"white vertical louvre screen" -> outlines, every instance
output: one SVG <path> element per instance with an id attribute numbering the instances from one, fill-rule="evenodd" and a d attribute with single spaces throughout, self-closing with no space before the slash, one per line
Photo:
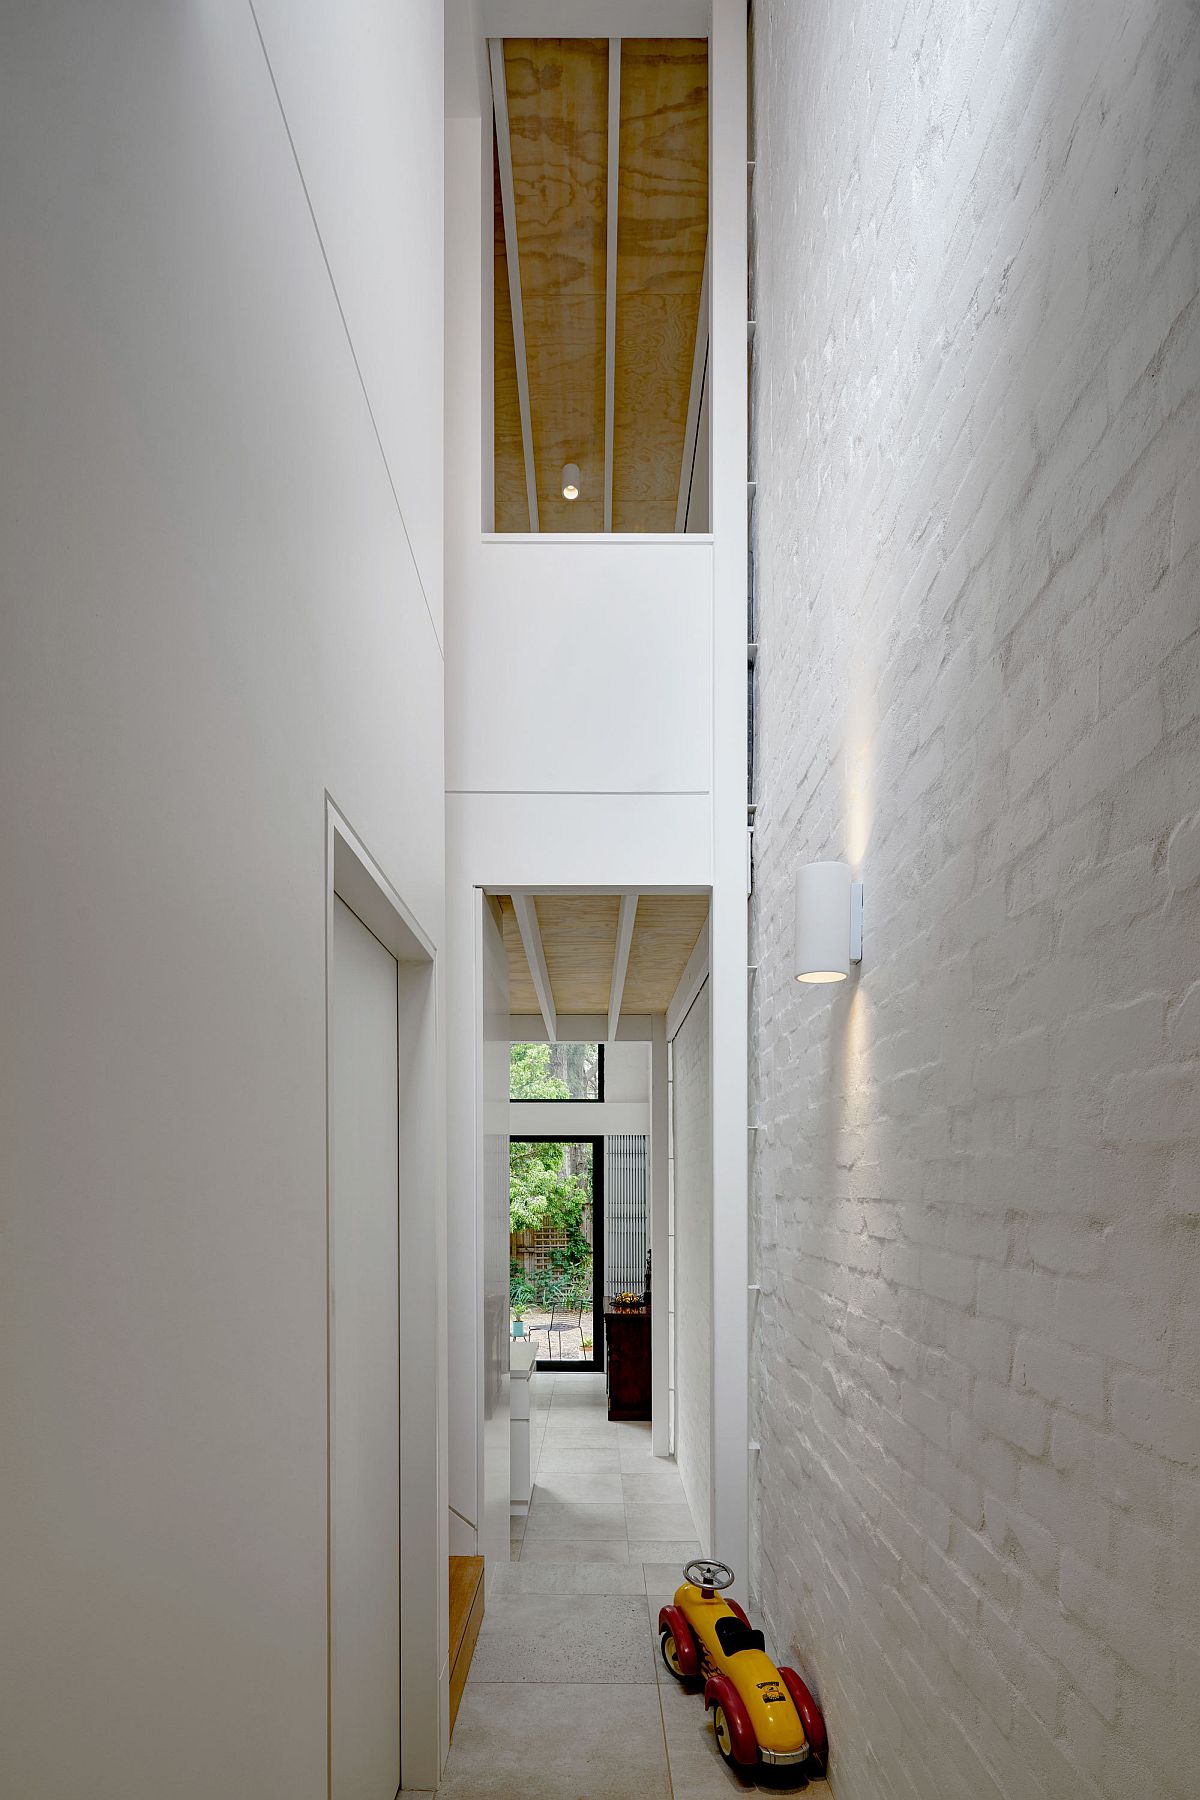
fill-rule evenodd
<path id="1" fill-rule="evenodd" d="M 644 1287 L 646 1254 L 648 1246 L 648 1175 L 647 1138 L 645 1134 L 614 1134 L 605 1138 L 604 1228 L 605 1284 L 607 1299 L 623 1291 L 641 1295 Z"/>

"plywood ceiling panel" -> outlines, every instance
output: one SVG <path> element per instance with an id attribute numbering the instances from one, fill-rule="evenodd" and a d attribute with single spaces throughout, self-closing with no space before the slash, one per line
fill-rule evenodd
<path id="1" fill-rule="evenodd" d="M 509 1007 L 512 1014 L 540 1016 L 540 1008 L 530 972 L 511 898 L 506 895 L 497 897 L 502 916 L 502 935 L 508 963 L 509 981 Z"/>
<path id="2" fill-rule="evenodd" d="M 708 225 L 708 73 L 706 40 L 628 39 L 622 41 L 613 502 L 613 530 L 673 532 L 680 481 Z"/>
<path id="3" fill-rule="evenodd" d="M 544 531 L 595 531 L 603 528 L 608 89 L 608 42 L 603 39 L 507 39 L 504 54 L 513 181 L 540 528 Z M 569 461 L 579 465 L 582 475 L 580 497 L 572 503 L 561 497 L 561 470 Z"/>
<path id="4" fill-rule="evenodd" d="M 500 532 L 528 532 L 530 525 L 518 388 L 509 277 L 498 162 L 493 156 L 494 213 L 494 485 L 495 529 Z"/>
<path id="5" fill-rule="evenodd" d="M 562 1014 L 607 1012 L 616 942 L 620 898 L 610 895 L 539 896 L 536 903 L 546 961 L 556 1008 Z"/>
<path id="6" fill-rule="evenodd" d="M 617 895 L 571 894 L 539 896 L 534 903 L 557 1014 L 607 1014 L 620 903 Z M 708 895 L 641 895 L 639 901 L 622 1002 L 623 1015 L 666 1012 L 709 912 Z M 510 896 L 499 896 L 510 981 L 510 1010 L 515 1014 L 538 1015 L 539 1008 Z"/>
<path id="7" fill-rule="evenodd" d="M 664 1012 L 672 999 L 709 912 L 708 895 L 642 895 L 639 900 L 621 1010 L 631 1014 Z"/>

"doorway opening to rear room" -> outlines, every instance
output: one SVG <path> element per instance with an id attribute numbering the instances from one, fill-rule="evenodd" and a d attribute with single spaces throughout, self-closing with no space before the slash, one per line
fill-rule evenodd
<path id="1" fill-rule="evenodd" d="M 524 1323 L 524 1333 L 536 1348 L 539 1369 L 601 1370 L 605 1340 L 597 1328 L 602 1317 L 605 1289 L 604 1167 L 605 1139 L 511 1138 L 510 1143 L 510 1297 L 514 1321 Z M 512 1053 L 547 1052 L 550 1045 L 512 1045 Z M 557 1050 L 586 1048 L 560 1045 Z"/>

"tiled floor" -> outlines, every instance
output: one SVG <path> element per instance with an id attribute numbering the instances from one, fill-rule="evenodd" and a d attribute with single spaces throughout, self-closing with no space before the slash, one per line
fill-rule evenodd
<path id="1" fill-rule="evenodd" d="M 535 1492 L 527 1521 L 513 1520 L 513 1561 L 498 1573 L 492 1587 L 438 1800 L 688 1800 L 719 1800 L 754 1787 L 727 1771 L 717 1752 L 701 1697 L 680 1689 L 660 1663 L 657 1627 L 658 1608 L 680 1583 L 682 1564 L 701 1552 L 675 1463 L 651 1455 L 649 1425 L 608 1423 L 603 1375 L 581 1374 L 540 1375 L 539 1413 L 534 1426 Z"/>

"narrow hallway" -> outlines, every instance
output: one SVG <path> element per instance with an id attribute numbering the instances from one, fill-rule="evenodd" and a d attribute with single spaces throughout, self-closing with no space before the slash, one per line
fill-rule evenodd
<path id="1" fill-rule="evenodd" d="M 536 1484 L 528 1520 L 513 1519 L 513 1562 L 499 1572 L 488 1603 L 438 1800 L 659 1800 L 706 1800 L 744 1788 L 721 1764 L 700 1695 L 681 1691 L 661 1664 L 657 1646 L 657 1610 L 681 1582 L 683 1565 L 701 1550 L 676 1464 L 651 1454 L 649 1424 L 608 1423 L 603 1375 L 543 1374 L 535 1426 Z"/>

